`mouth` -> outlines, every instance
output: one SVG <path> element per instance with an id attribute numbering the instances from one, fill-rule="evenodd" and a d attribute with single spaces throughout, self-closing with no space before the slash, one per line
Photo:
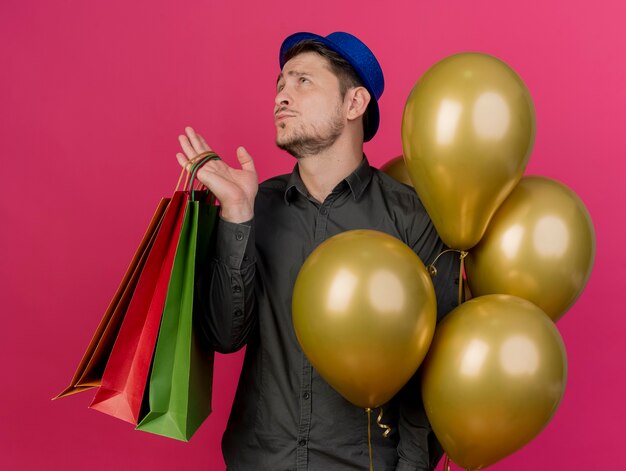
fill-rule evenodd
<path id="1" fill-rule="evenodd" d="M 280 107 L 275 110 L 274 117 L 276 125 L 277 124 L 295 116 L 296 114 L 297 113 L 284 107 Z"/>
<path id="2" fill-rule="evenodd" d="M 283 113 L 277 113 L 275 116 L 275 123 L 278 123 L 293 117 L 295 116 L 293 114 Z"/>

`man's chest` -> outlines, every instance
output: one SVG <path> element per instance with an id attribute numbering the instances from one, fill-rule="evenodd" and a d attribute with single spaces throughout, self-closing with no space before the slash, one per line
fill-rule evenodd
<path id="1" fill-rule="evenodd" d="M 301 266 L 314 249 L 326 240 L 337 234 L 350 230 L 363 229 L 379 230 L 410 244 L 406 237 L 407 232 L 389 213 L 365 204 L 317 205 L 307 201 L 298 205 L 284 205 L 258 212 L 255 222 L 257 257 L 263 271 L 276 282 L 293 283 Z"/>

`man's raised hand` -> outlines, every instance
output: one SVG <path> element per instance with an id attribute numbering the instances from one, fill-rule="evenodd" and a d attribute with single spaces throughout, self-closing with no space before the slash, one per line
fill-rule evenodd
<path id="1" fill-rule="evenodd" d="M 243 223 L 253 218 L 254 201 L 258 188 L 258 180 L 252 157 L 243 147 L 239 147 L 236 152 L 241 169 L 234 169 L 221 160 L 212 160 L 203 165 L 196 175 L 199 181 L 208 187 L 220 202 L 221 208 L 220 215 L 224 220 L 235 223 Z M 212 150 L 201 135 L 197 134 L 191 127 L 185 127 L 185 135 L 179 135 L 179 141 L 184 153 L 176 153 L 177 160 L 182 167 L 188 169 L 190 160 L 198 154 Z"/>

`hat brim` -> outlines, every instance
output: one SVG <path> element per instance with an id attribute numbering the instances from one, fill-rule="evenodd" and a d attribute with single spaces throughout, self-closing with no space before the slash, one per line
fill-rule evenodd
<path id="1" fill-rule="evenodd" d="M 367 77 L 360 73 L 356 60 L 338 44 L 322 36 L 313 33 L 305 32 L 300 32 L 288 36 L 283 42 L 280 49 L 279 60 L 281 71 L 286 62 L 285 57 L 287 52 L 296 44 L 304 40 L 313 40 L 322 44 L 340 55 L 348 61 L 358 76 L 369 93 L 371 98 L 367 108 L 368 118 L 367 129 L 364 129 L 364 142 L 371 140 L 378 130 L 380 119 L 379 107 L 373 89 Z"/>

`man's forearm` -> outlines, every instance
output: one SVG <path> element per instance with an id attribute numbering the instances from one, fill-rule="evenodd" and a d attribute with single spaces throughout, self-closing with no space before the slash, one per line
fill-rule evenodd
<path id="1" fill-rule="evenodd" d="M 202 272 L 197 281 L 198 299 L 200 303 L 200 315 L 198 321 L 201 332 L 212 348 L 221 353 L 235 352 L 245 345 L 256 325 L 256 303 L 254 291 L 255 266 L 254 235 L 252 220 L 240 225 L 219 220 L 216 238 L 215 255 L 209 262 L 208 268 Z"/>

